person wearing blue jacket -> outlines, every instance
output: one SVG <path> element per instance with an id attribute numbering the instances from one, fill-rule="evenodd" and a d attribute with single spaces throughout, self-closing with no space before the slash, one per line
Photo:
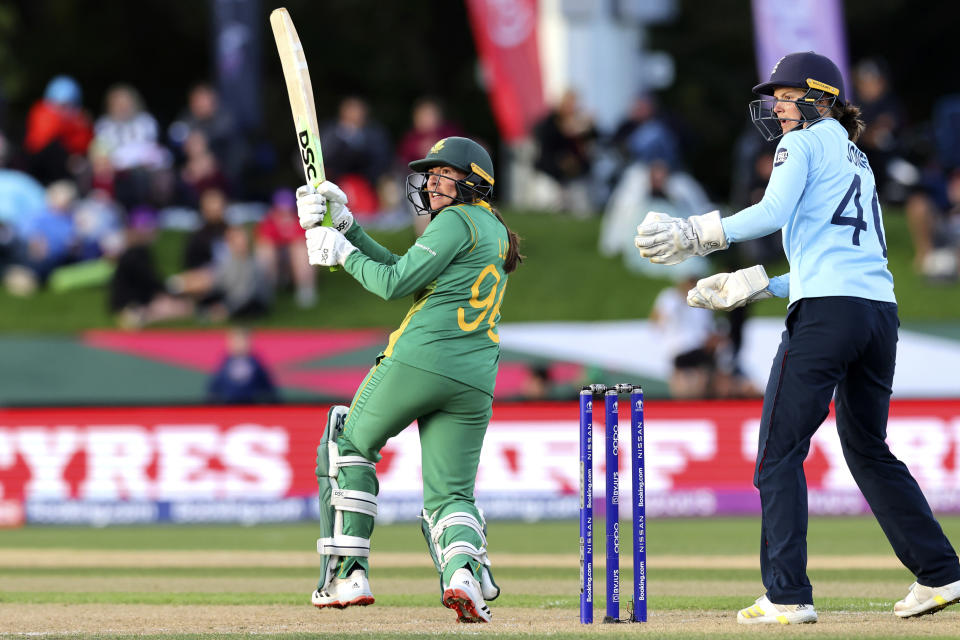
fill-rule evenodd
<path id="1" fill-rule="evenodd" d="M 641 255 L 655 263 L 672 264 L 781 230 L 790 272 L 769 279 L 761 265 L 700 279 L 687 296 L 688 305 L 716 310 L 730 310 L 762 298 L 789 297 L 786 325 L 765 391 L 754 480 L 760 494 L 762 510 L 760 564 L 766 593 L 737 614 L 742 624 L 789 624 L 817 622 L 811 585 L 806 573 L 807 489 L 803 468 L 812 437 L 828 414 L 830 402 L 835 397 L 837 427 L 846 463 L 900 561 L 917 577 L 905 598 L 894 605 L 894 613 L 902 618 L 932 613 L 960 601 L 960 562 L 908 468 L 891 453 L 885 441 L 899 323 L 875 178 L 866 156 L 855 143 L 863 127 L 858 108 L 846 101 L 842 73 L 831 60 L 812 51 L 787 54 L 776 63 L 769 79 L 752 90 L 761 97 L 750 104 L 751 119 L 767 140 L 781 139 L 775 153 L 771 177 L 762 201 L 722 220 L 718 211 L 682 220 L 651 211 L 638 228 L 635 243 Z"/>

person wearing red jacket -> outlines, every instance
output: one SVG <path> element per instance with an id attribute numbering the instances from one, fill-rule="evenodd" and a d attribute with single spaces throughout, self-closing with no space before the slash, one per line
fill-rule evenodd
<path id="1" fill-rule="evenodd" d="M 93 136 L 92 120 L 82 108 L 80 87 L 72 77 L 60 75 L 48 82 L 43 98 L 35 103 L 28 113 L 24 146 L 28 159 L 28 170 L 44 185 L 61 179 L 76 178 Z"/>

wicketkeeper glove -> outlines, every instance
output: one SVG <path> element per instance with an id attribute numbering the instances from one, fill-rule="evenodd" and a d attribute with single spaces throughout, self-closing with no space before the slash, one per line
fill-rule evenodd
<path id="1" fill-rule="evenodd" d="M 755 266 L 730 273 L 719 273 L 700 280 L 687 294 L 687 302 L 689 306 L 722 311 L 728 311 L 745 305 L 754 301 L 773 297 L 773 293 L 768 289 L 769 279 L 762 265 Z"/>
<path id="2" fill-rule="evenodd" d="M 717 250 L 728 248 L 728 244 L 722 226 L 719 211 L 713 211 L 703 215 L 686 218 L 676 218 L 662 213 L 650 211 L 637 228 L 635 244 L 641 256 L 647 258 L 654 263 L 671 265 L 681 262 L 694 255 L 704 256 Z"/>

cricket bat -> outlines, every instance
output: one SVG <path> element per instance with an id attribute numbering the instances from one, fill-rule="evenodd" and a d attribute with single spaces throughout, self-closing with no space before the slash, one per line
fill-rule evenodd
<path id="1" fill-rule="evenodd" d="M 324 181 L 325 177 L 314 98 L 308 67 L 300 40 L 289 13 L 286 8 L 278 8 L 271 12 L 270 21 L 281 62 L 294 122 L 299 152 L 307 184 L 315 188 Z M 329 209 L 324 216 L 322 226 L 332 226 Z"/>

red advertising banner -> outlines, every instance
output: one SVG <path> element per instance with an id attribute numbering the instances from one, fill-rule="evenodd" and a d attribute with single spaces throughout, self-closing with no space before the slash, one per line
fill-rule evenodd
<path id="1" fill-rule="evenodd" d="M 537 38 L 537 0 L 466 0 L 472 29 L 481 62 L 492 107 L 502 138 L 509 143 L 526 137 L 531 127 L 544 113 L 544 104 Z"/>
<path id="2" fill-rule="evenodd" d="M 100 524 L 149 521 L 288 520 L 315 517 L 315 455 L 328 407 L 276 406 L 268 407 L 225 407 L 0 409 L 0 526 L 31 522 L 86 522 Z M 650 516 L 754 513 L 760 505 L 752 481 L 761 403 L 751 402 L 654 402 L 646 406 L 646 478 Z M 576 514 L 578 485 L 578 408 L 576 403 L 496 405 L 484 445 L 477 481 L 477 500 L 490 517 L 568 517 Z M 911 469 L 935 510 L 960 512 L 960 400 L 904 401 L 893 402 L 887 431 L 890 448 Z M 814 437 L 805 467 L 813 513 L 863 513 L 867 508 L 845 464 L 832 415 Z M 415 424 L 388 443 L 376 468 L 380 483 L 381 519 L 411 519 L 420 511 L 420 450 Z M 595 415 L 595 477 L 603 477 L 602 416 Z M 603 482 L 598 482 L 594 492 L 603 496 Z M 621 452 L 622 466 L 630 457 Z M 629 424 L 625 412 L 620 424 Z"/>

